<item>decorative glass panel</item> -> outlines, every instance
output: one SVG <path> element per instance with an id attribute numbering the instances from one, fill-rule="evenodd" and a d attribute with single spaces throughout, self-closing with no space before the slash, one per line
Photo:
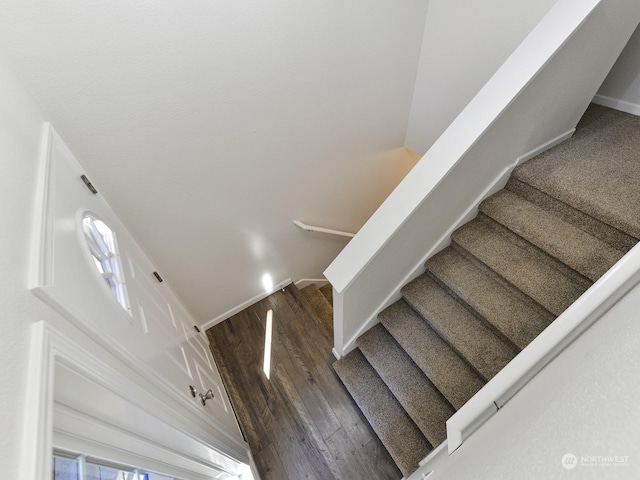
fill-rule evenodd
<path id="1" fill-rule="evenodd" d="M 87 463 L 85 467 L 85 480 L 137 480 L 137 476 L 134 472 L 90 463 Z"/>
<path id="2" fill-rule="evenodd" d="M 88 214 L 83 217 L 82 225 L 86 240 L 95 265 L 98 272 L 104 279 L 112 294 L 125 311 L 130 312 L 130 310 L 124 277 L 122 271 L 115 233 L 102 221 Z"/>
<path id="3" fill-rule="evenodd" d="M 59 456 L 53 456 L 53 473 L 52 478 L 55 480 L 80 480 L 78 465 L 78 460 L 74 458 L 67 458 Z"/>

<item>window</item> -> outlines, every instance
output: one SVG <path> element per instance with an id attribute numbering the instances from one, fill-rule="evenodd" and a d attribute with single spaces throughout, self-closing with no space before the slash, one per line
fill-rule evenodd
<path id="1" fill-rule="evenodd" d="M 179 480 L 172 477 L 163 475 L 136 468 L 108 465 L 104 462 L 88 458 L 83 455 L 79 455 L 67 454 L 58 452 L 53 455 L 53 465 L 52 480 Z"/>
<path id="2" fill-rule="evenodd" d="M 113 296 L 118 302 L 124 310 L 130 313 L 130 309 L 118 251 L 115 233 L 102 221 L 89 214 L 85 214 L 82 221 L 82 226 L 90 252 L 96 267 L 99 273 L 104 279 Z"/>

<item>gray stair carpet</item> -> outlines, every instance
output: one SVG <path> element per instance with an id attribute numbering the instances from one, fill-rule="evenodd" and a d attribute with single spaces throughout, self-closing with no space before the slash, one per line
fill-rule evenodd
<path id="1" fill-rule="evenodd" d="M 307 303 L 308 309 L 313 313 L 314 319 L 323 329 L 329 339 L 333 340 L 333 306 L 321 289 L 315 284 L 310 284 L 300 289 L 299 292 Z"/>
<path id="2" fill-rule="evenodd" d="M 426 453 L 446 439 L 445 421 L 465 403 L 639 241 L 640 232 L 640 118 L 592 104 L 581 121 L 573 138 L 516 168 L 505 188 L 482 202 L 477 217 L 453 232 L 450 245 L 426 261 L 426 272 L 400 289 L 402 298 L 378 314 L 379 323 L 356 340 L 357 348 L 333 364 L 334 368 L 404 475 L 412 473 Z"/>
<path id="3" fill-rule="evenodd" d="M 373 367 L 408 414 L 428 440 L 431 445 L 439 445 L 446 437 L 445 421 L 456 411 L 442 394 L 429 380 L 382 325 L 378 324 L 359 338 L 357 344 L 367 360 Z"/>
<path id="4" fill-rule="evenodd" d="M 333 289 L 332 284 L 328 283 L 319 288 L 320 292 L 322 293 L 331 305 L 333 305 Z"/>
<path id="5" fill-rule="evenodd" d="M 335 365 L 335 369 L 376 433 L 405 477 L 414 471 L 418 467 L 418 462 L 428 454 L 432 447 L 373 368 L 357 348 Z"/>

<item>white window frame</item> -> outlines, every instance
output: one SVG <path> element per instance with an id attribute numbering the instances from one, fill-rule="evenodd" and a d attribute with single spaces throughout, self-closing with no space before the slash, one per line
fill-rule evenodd
<path id="1" fill-rule="evenodd" d="M 77 480 L 86 480 L 91 477 L 87 471 L 89 466 L 96 466 L 118 471 L 126 476 L 121 479 L 118 475 L 118 480 L 181 480 L 173 476 L 170 476 L 151 471 L 147 469 L 105 461 L 101 459 L 88 456 L 84 454 L 54 449 L 53 458 L 59 458 L 68 460 L 75 463 L 75 467 L 77 471 Z M 55 477 L 55 461 L 53 472 Z"/>
<path id="2" fill-rule="evenodd" d="M 21 479 L 28 480 L 51 478 L 54 447 L 63 451 L 82 452 L 94 458 L 103 458 L 115 463 L 138 465 L 146 470 L 158 472 L 187 480 L 241 479 L 245 476 L 232 473 L 238 464 L 195 437 L 180 431 L 177 427 L 178 423 L 170 417 L 176 413 L 144 385 L 132 379 L 124 378 L 117 367 L 97 356 L 99 350 L 88 352 L 44 320 L 36 323 L 32 327 L 26 408 L 21 465 Z M 103 387 L 111 392 L 126 392 L 132 406 L 143 409 L 156 418 L 157 436 L 147 438 L 121 428 L 91 414 L 61 405 L 56 401 L 54 385 L 56 365 L 62 365 L 87 380 Z M 259 479 L 253 470 L 253 477 L 250 472 L 246 477 Z"/>

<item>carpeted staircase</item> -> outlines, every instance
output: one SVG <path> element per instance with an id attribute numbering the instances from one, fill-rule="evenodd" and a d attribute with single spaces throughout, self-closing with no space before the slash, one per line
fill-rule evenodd
<path id="1" fill-rule="evenodd" d="M 417 468 L 419 461 L 446 438 L 445 421 L 630 249 L 640 236 L 640 118 L 594 105 L 590 106 L 572 139 L 515 169 L 505 189 L 482 202 L 478 216 L 454 232 L 451 245 L 427 261 L 425 273 L 402 288 L 402 299 L 379 314 L 380 323 L 357 339 L 357 348 L 334 364 L 334 368 L 405 477 Z"/>
<path id="2" fill-rule="evenodd" d="M 298 293 L 301 300 L 305 305 L 316 323 L 321 327 L 323 332 L 332 345 L 333 343 L 333 290 L 331 284 L 327 283 L 320 287 L 316 284 L 312 283 L 298 290 L 297 288 L 293 291 Z"/>

